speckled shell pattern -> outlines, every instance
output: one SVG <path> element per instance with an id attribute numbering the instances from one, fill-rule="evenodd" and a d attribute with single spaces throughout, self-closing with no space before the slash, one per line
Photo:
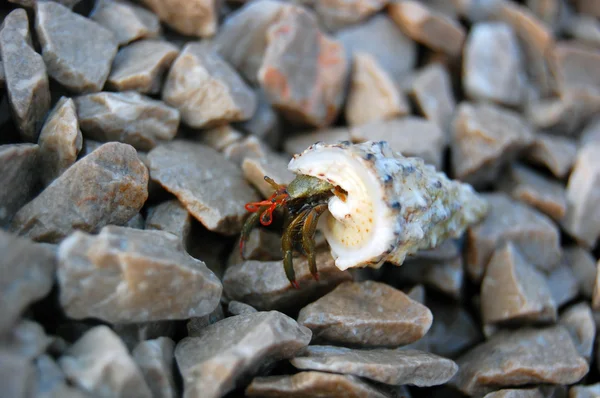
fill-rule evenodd
<path id="1" fill-rule="evenodd" d="M 467 227 L 482 220 L 489 210 L 489 204 L 468 184 L 449 179 L 445 173 L 436 171 L 434 166 L 426 164 L 421 158 L 406 157 L 392 150 L 385 141 L 375 142 L 371 141 L 355 144 L 345 141 L 335 144 L 315 143 L 300 154 L 295 156 L 290 163 L 290 169 L 294 171 L 293 164 L 301 157 L 309 153 L 320 151 L 343 150 L 346 156 L 358 159 L 371 174 L 375 176 L 382 189 L 383 196 L 377 206 L 388 206 L 382 214 L 393 219 L 393 236 L 386 249 L 371 258 L 352 265 L 352 267 L 367 267 L 378 268 L 385 262 L 401 265 L 407 256 L 422 250 L 434 248 L 449 238 L 456 238 L 463 234 Z M 322 171 L 316 177 L 327 179 L 327 171 Z"/>

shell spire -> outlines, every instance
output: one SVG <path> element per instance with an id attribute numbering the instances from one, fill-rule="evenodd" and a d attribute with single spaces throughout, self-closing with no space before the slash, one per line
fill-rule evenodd
<path id="1" fill-rule="evenodd" d="M 335 144 L 316 143 L 291 160 L 288 167 L 292 172 L 320 178 L 340 187 L 348 193 L 346 201 L 334 196 L 328 202 L 328 213 L 322 217 L 319 226 L 329 244 L 337 267 L 342 270 L 355 267 L 367 267 L 378 268 L 386 261 L 400 266 L 407 256 L 421 250 L 434 248 L 446 239 L 460 236 L 468 226 L 479 222 L 488 213 L 489 204 L 469 185 L 449 178 L 419 158 L 407 157 L 393 151 L 385 141 L 377 142 L 370 141 L 357 144 L 342 142 Z"/>

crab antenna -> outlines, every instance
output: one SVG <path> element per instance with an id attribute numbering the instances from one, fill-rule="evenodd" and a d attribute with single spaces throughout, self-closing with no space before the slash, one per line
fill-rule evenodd
<path id="1" fill-rule="evenodd" d="M 282 187 L 277 183 L 271 178 L 267 176 L 264 176 L 264 180 L 272 186 L 275 190 L 278 190 Z"/>

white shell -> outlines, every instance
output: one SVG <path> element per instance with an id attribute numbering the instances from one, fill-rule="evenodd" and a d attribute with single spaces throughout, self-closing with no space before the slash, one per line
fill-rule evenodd
<path id="1" fill-rule="evenodd" d="M 469 225 L 479 222 L 487 213 L 489 205 L 469 184 L 450 180 L 447 176 L 419 158 L 405 157 L 391 150 L 387 142 L 369 142 L 354 145 L 348 142 L 333 144 L 316 143 L 291 160 L 288 167 L 292 172 L 317 177 L 339 186 L 349 193 L 345 202 L 334 196 L 328 203 L 329 211 L 323 214 L 319 226 L 329 244 L 337 267 L 342 270 L 355 267 L 369 267 L 378 268 L 385 262 L 401 265 L 407 255 L 415 253 L 419 250 L 433 248 L 447 239 L 460 236 Z"/>

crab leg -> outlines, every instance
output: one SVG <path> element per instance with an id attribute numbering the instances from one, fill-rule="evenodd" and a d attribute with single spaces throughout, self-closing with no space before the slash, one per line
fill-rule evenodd
<path id="1" fill-rule="evenodd" d="M 311 209 L 306 217 L 304 224 L 302 227 L 302 245 L 308 260 L 309 269 L 315 280 L 319 281 L 319 276 L 317 268 L 315 250 L 315 244 L 314 237 L 319 218 L 322 214 L 328 208 L 327 204 L 321 204 Z"/>
<path id="2" fill-rule="evenodd" d="M 284 232 L 282 238 L 282 244 L 283 258 L 284 270 L 288 279 L 294 288 L 299 289 L 299 286 L 295 279 L 295 274 L 293 266 L 293 238 L 295 230 L 300 226 L 310 209 L 308 209 L 299 213 L 291 222 Z"/>
<path id="3" fill-rule="evenodd" d="M 254 227 L 258 224 L 262 211 L 268 208 L 265 206 L 259 210 L 262 210 L 253 213 L 248 217 L 244 224 L 242 228 L 239 246 L 240 254 L 242 259 L 245 259 L 244 252 L 244 245 L 250 233 Z"/>

